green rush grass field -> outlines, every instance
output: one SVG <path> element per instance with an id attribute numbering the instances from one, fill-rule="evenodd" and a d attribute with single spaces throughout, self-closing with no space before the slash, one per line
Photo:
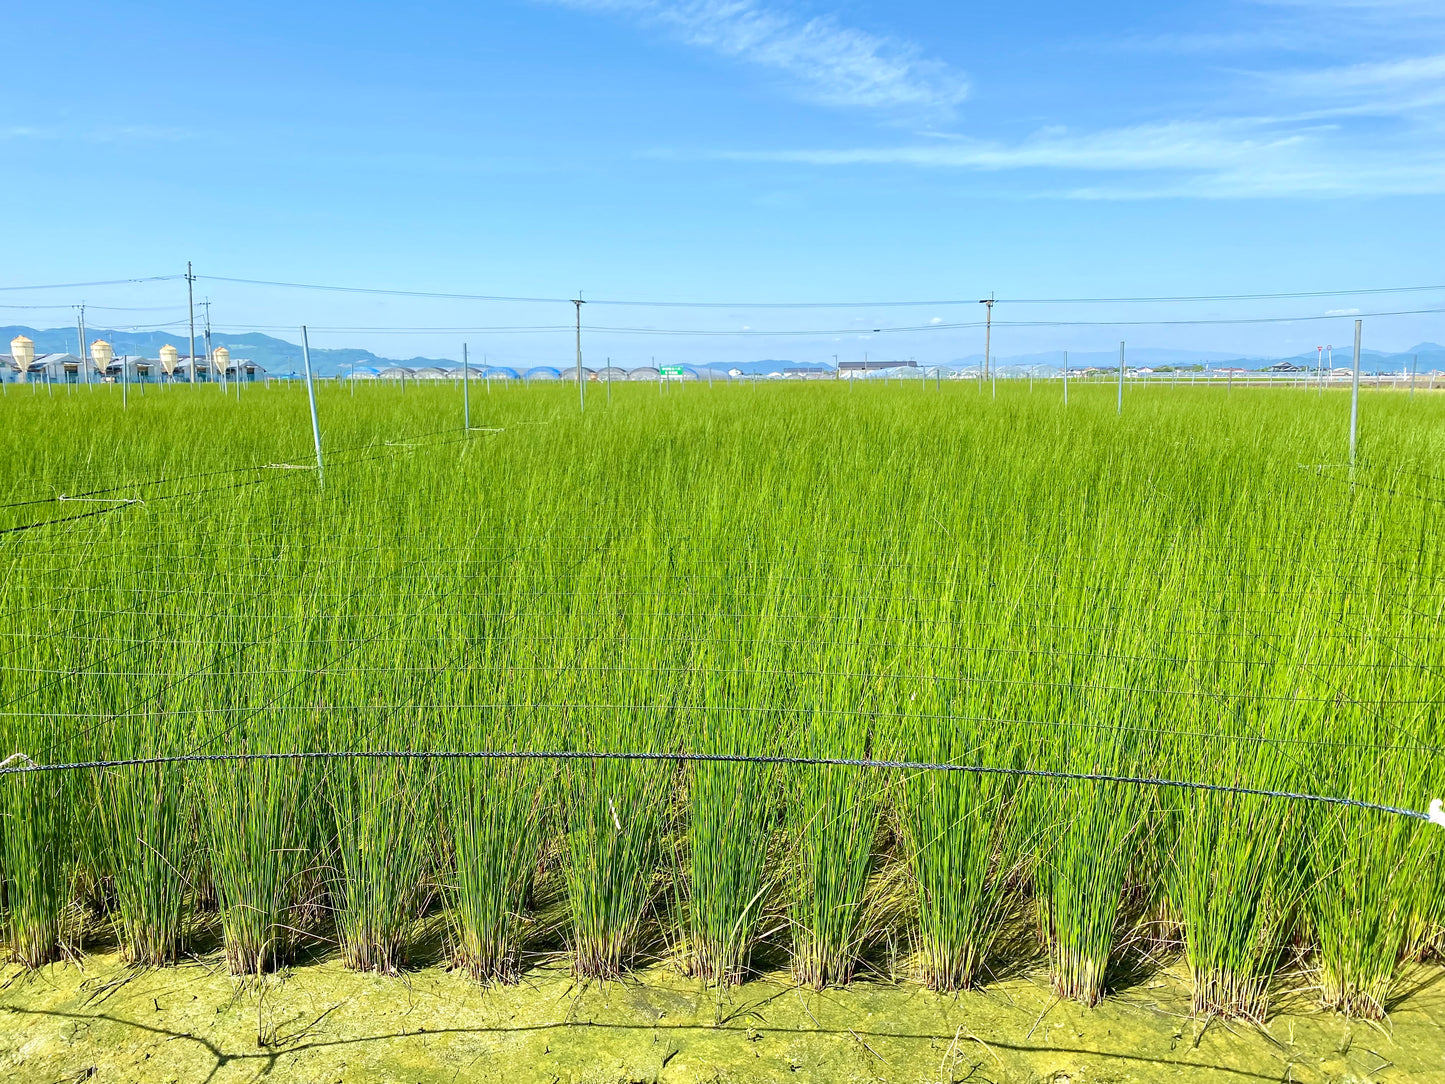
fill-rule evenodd
<path id="1" fill-rule="evenodd" d="M 1198 781 L 1344 797 L 1420 809 L 1444 793 L 1445 399 L 1365 393 L 1358 469 L 1346 466 L 1347 395 L 1283 389 L 1131 388 L 1119 418 L 1112 388 L 1039 383 L 1033 387 L 786 385 L 592 388 L 581 415 L 575 385 L 472 389 L 469 434 L 457 386 L 322 386 L 325 488 L 313 469 L 303 388 L 148 387 L 51 394 L 11 385 L 0 406 L 0 758 L 21 752 L 37 763 L 208 753 L 407 749 L 703 752 L 906 760 Z M 380 758 L 191 763 L 0 775 L 0 869 L 4 942 L 30 968 L 106 941 L 151 967 L 214 951 L 239 975 L 323 954 L 387 975 L 442 957 L 486 983 L 514 982 L 541 958 L 566 958 L 580 976 L 610 978 L 657 959 L 718 987 L 777 970 L 816 988 L 878 973 L 948 992 L 1026 969 L 1047 972 L 1056 994 L 1092 1005 L 1169 958 L 1187 960 L 1195 1013 L 1263 1019 L 1284 990 L 1351 1014 L 1379 1018 L 1408 993 L 1410 968 L 1443 948 L 1445 828 L 1352 807 L 1126 783 L 814 765 Z"/>

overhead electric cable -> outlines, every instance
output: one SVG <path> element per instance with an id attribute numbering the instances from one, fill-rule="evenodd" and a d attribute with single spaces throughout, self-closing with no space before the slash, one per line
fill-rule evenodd
<path id="1" fill-rule="evenodd" d="M 77 288 L 135 284 L 164 281 L 170 281 L 183 278 L 183 275 L 164 275 L 136 278 L 83 282 L 25 285 L 0 286 L 0 291 L 18 291 Z"/>
<path id="2" fill-rule="evenodd" d="M 934 332 L 984 328 L 986 321 L 979 320 L 911 325 L 800 329 L 715 329 L 657 328 L 582 324 L 583 332 L 660 336 L 717 337 L 835 336 Z M 1425 309 L 1226 318 L 1131 320 L 1058 320 L 992 321 L 994 326 L 1017 328 L 1053 327 L 1212 326 L 1309 322 L 1445 313 L 1445 306 Z M 573 325 L 473 326 L 330 326 L 311 328 L 312 331 L 334 334 L 348 333 L 396 334 L 483 333 L 516 334 L 572 332 Z M 292 330 L 288 326 L 229 324 L 221 327 L 231 332 Z"/>
<path id="3" fill-rule="evenodd" d="M 997 298 L 1000 304 L 1071 304 L 1205 302 L 1318 298 L 1438 291 L 1445 291 L 1445 284 L 1338 290 L 1270 292 L 1247 294 L 1039 298 Z M 968 306 L 976 304 L 976 298 L 837 301 L 706 301 L 612 298 L 589 299 L 589 304 L 659 308 L 796 309 Z M 514 296 L 335 285 L 215 276 L 197 276 L 198 279 L 236 284 L 321 291 L 453 300 L 526 303 L 565 304 L 576 299 L 560 297 Z"/>

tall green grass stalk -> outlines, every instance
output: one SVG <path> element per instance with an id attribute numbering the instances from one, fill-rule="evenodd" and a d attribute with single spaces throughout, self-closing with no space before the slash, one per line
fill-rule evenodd
<path id="1" fill-rule="evenodd" d="M 792 767 L 788 772 L 787 815 L 792 848 L 788 908 L 793 940 L 792 970 L 796 981 L 820 989 L 830 984 L 843 985 L 851 981 L 860 958 L 867 932 L 865 911 L 868 882 L 874 867 L 874 845 L 879 825 L 882 776 L 869 770 L 840 766 L 816 765 Z M 799 747 L 803 756 L 823 758 L 855 758 L 871 755 L 869 720 L 846 682 L 837 676 L 847 665 L 840 650 L 827 671 L 801 690 L 799 705 L 804 714 L 800 722 Z M 842 634 L 866 635 L 866 626 L 844 624 Z"/>
<path id="2" fill-rule="evenodd" d="M 0 777 L 0 811 L 3 815 L 3 828 L 0 832 L 6 904 L 4 914 L 7 939 L 13 958 L 24 967 L 37 968 L 60 957 L 66 947 L 66 911 L 70 902 L 75 864 L 72 838 L 73 802 L 76 790 L 67 774 L 58 772 L 19 772 Z"/>
<path id="3" fill-rule="evenodd" d="M 175 765 L 144 765 L 110 770 L 99 776 L 95 811 L 99 828 L 110 843 L 109 867 L 113 885 L 118 938 L 124 955 L 132 962 L 152 967 L 176 963 L 184 943 L 187 917 L 191 899 L 194 850 L 186 792 L 188 785 L 185 770 Z"/>
<path id="4" fill-rule="evenodd" d="M 1007 918 L 1010 902 L 1004 879 L 1009 867 L 1008 824 L 1014 781 L 1008 777 L 964 772 L 921 771 L 907 777 L 901 798 L 906 849 L 918 896 L 916 945 L 923 982 L 931 989 L 946 992 L 974 987 Z M 931 763 L 995 764 L 996 745 L 972 722 L 955 723 L 932 718 L 916 721 L 908 759 Z"/>
<path id="5" fill-rule="evenodd" d="M 725 986 L 743 981 L 771 887 L 767 865 L 774 814 L 774 769 L 768 765 L 748 764 L 696 763 L 690 773 L 688 833 L 689 867 L 687 918 L 691 971 L 710 985 Z M 722 707 L 705 709 L 699 722 L 698 750 L 733 755 L 754 755 L 772 749 L 767 715 L 739 717 Z M 742 693 L 738 702 L 755 705 L 757 700 Z"/>

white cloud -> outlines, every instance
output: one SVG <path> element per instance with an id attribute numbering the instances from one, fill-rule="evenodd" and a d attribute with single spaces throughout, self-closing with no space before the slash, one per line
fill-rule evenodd
<path id="1" fill-rule="evenodd" d="M 1383 62 L 1367 63 L 1285 73 L 1277 77 L 1277 81 L 1283 88 L 1303 93 L 1338 92 L 1366 89 L 1375 89 L 1445 82 L 1445 53 L 1434 55 L 1401 58 Z"/>
<path id="2" fill-rule="evenodd" d="M 20 125 L 0 129 L 0 139 L 17 139 L 54 141 L 63 140 L 75 140 L 88 143 L 144 144 L 162 142 L 178 142 L 195 138 L 194 133 L 185 129 L 142 124 L 108 125 L 81 128 L 69 128 L 57 126 L 40 127 Z"/>
<path id="3" fill-rule="evenodd" d="M 1403 194 L 1445 194 L 1445 147 L 1424 151 L 1407 144 L 1382 148 L 1382 153 L 1355 160 L 1340 159 L 1332 126 L 1282 127 L 1267 118 L 1212 121 L 1175 122 L 1084 132 L 1047 129 L 1015 143 L 973 140 L 840 149 L 723 152 L 720 156 L 732 160 L 786 162 L 820 166 L 897 165 L 982 172 L 1021 170 L 1124 175 L 1099 185 L 1054 187 L 1036 194 L 1082 199 L 1193 198 L 1245 198 L 1289 195 L 1328 197 Z"/>
<path id="4" fill-rule="evenodd" d="M 1220 122 L 1174 122 L 1076 134 L 1052 128 L 1015 144 L 974 140 L 883 147 L 724 153 L 727 158 L 792 162 L 816 165 L 895 164 L 987 170 L 1034 168 L 1093 170 L 1211 169 L 1268 155 L 1307 139 L 1303 133 L 1270 134 L 1255 124 Z"/>
<path id="5" fill-rule="evenodd" d="M 945 63 L 925 57 L 915 44 L 845 26 L 829 15 L 805 19 L 754 0 L 550 0 L 571 8 L 627 16 L 645 25 L 657 27 L 689 45 L 778 72 L 792 80 L 804 98 L 829 106 L 866 108 L 913 114 L 945 115 L 967 96 L 967 81 Z"/>
<path id="6" fill-rule="evenodd" d="M 1445 54 L 1435 44 L 1433 4 L 1408 0 L 1320 0 L 1331 11 L 1330 32 L 1367 37 L 1378 47 L 1354 50 L 1362 62 L 1301 65 L 1286 41 L 1311 42 L 1320 20 L 1293 0 L 1263 0 L 1264 22 L 1190 40 L 1179 35 L 1173 47 L 1245 51 L 1263 47 L 1292 54 L 1290 65 L 1270 70 L 1216 69 L 1223 82 L 1185 116 L 1093 128 L 1046 126 L 1027 134 L 981 136 L 932 128 L 901 144 L 716 151 L 705 157 L 830 167 L 890 166 L 987 172 L 1026 171 L 1039 175 L 1039 183 L 1018 193 L 1084 199 L 1309 197 L 1445 194 Z M 943 63 L 924 58 L 916 46 L 848 27 L 831 17 L 805 19 L 785 6 L 789 0 L 546 0 L 584 10 L 620 15 L 717 54 L 783 72 L 805 96 L 829 104 L 944 117 L 967 91 L 962 77 Z"/>

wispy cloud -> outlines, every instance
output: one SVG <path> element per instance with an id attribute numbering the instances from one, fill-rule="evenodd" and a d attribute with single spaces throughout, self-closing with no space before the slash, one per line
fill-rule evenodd
<path id="1" fill-rule="evenodd" d="M 991 170 L 1030 168 L 1126 171 L 1172 169 L 1210 169 L 1255 159 L 1304 140 L 1303 134 L 1269 135 L 1238 124 L 1195 122 L 1177 122 L 1081 133 L 1056 128 L 1046 129 L 1016 144 L 971 140 L 892 146 L 840 149 L 724 152 L 721 157 L 744 160 L 767 160 L 820 165 L 897 164 Z"/>
<path id="2" fill-rule="evenodd" d="M 548 0 L 570 8 L 624 16 L 646 26 L 655 27 L 689 45 L 782 74 L 805 99 L 830 106 L 871 109 L 913 115 L 946 116 L 968 93 L 967 79 L 945 63 L 926 57 L 915 44 L 846 26 L 831 16 L 804 18 L 756 0 Z"/>
<path id="3" fill-rule="evenodd" d="M 1339 93 L 1395 87 L 1445 83 L 1445 53 L 1433 55 L 1406 57 L 1380 62 L 1331 67 L 1313 70 L 1282 73 L 1276 77 L 1282 86 L 1300 93 Z"/>
<path id="4" fill-rule="evenodd" d="M 0 139 L 48 141 L 71 140 L 95 144 L 144 144 L 178 142 L 195 138 L 195 133 L 185 129 L 151 125 L 137 124 L 133 125 L 105 125 L 80 128 L 48 126 L 18 125 L 0 128 Z"/>
<path id="5" fill-rule="evenodd" d="M 1032 194 L 1085 199 L 1194 198 L 1246 198 L 1280 196 L 1332 197 L 1397 194 L 1445 194 L 1445 149 L 1410 152 L 1408 147 L 1363 161 L 1341 161 L 1331 140 L 1334 129 L 1328 126 L 1279 128 L 1266 119 L 1246 119 L 1152 124 L 1088 132 L 1048 128 L 1016 143 L 970 140 L 842 149 L 721 152 L 729 160 L 789 162 L 823 167 L 889 165 L 982 172 L 1031 171 L 1046 176 L 1074 173 L 1113 174 L 1106 184 L 1069 185 L 1046 179 Z"/>
<path id="6" fill-rule="evenodd" d="M 831 167 L 889 166 L 1032 175 L 1019 193 L 1082 199 L 1312 197 L 1445 193 L 1445 53 L 1434 47 L 1434 5 L 1426 0 L 1257 0 L 1257 17 L 1220 31 L 1156 39 L 1160 47 L 1250 54 L 1254 64 L 1207 70 L 1206 93 L 1188 114 L 1129 123 L 1086 123 L 1004 135 L 993 117 L 991 137 L 929 124 L 904 143 L 703 152 L 707 158 Z M 784 74 L 799 94 L 832 105 L 888 110 L 900 115 L 942 117 L 964 98 L 967 88 L 960 73 L 908 43 L 845 26 L 831 16 L 803 18 L 783 0 L 543 0 L 581 10 L 616 15 L 662 31 L 681 42 Z M 1342 48 L 1306 66 L 1290 43 L 1315 42 L 1318 33 L 1348 34 L 1357 31 L 1373 43 L 1355 62 L 1341 62 Z M 1060 101 L 1059 115 L 1073 112 Z"/>

